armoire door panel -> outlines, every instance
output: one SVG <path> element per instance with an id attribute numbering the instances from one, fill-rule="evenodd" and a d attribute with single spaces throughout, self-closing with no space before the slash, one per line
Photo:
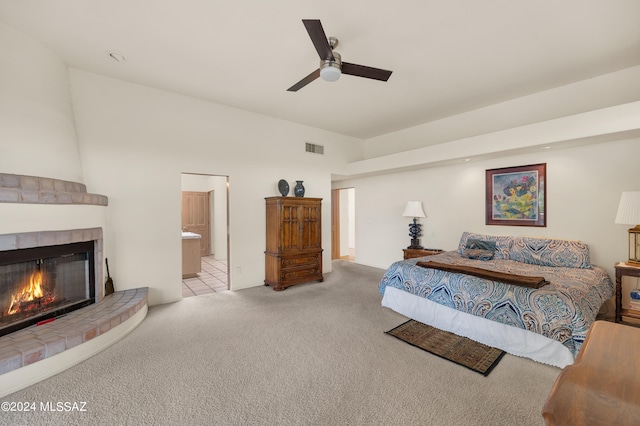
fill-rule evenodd
<path id="1" fill-rule="evenodd" d="M 303 249 L 319 247 L 320 240 L 319 229 L 320 222 L 318 217 L 319 215 L 319 209 L 316 207 L 309 207 L 305 206 L 301 208 L 303 213 L 302 216 L 303 217 L 301 227 L 301 248 Z"/>
<path id="2" fill-rule="evenodd" d="M 299 237 L 299 231 L 298 208 L 294 206 L 284 205 L 282 208 L 283 214 L 282 229 L 282 235 L 281 248 L 286 251 L 299 249 L 299 245 L 298 241 Z"/>

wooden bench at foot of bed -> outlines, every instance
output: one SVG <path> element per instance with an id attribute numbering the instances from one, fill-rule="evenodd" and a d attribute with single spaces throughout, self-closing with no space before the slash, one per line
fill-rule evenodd
<path id="1" fill-rule="evenodd" d="M 596 321 L 592 326 L 574 364 L 564 368 L 558 377 L 545 404 L 542 414 L 547 425 L 637 425 L 640 420 L 640 363 L 638 359 L 640 352 L 640 328 L 603 321 Z"/>

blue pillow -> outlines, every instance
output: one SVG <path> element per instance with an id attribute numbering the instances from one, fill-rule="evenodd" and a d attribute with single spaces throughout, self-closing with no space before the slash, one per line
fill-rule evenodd
<path id="1" fill-rule="evenodd" d="M 494 258 L 499 259 L 508 259 L 510 258 L 509 254 L 512 246 L 513 237 L 509 236 L 498 236 L 474 233 L 464 231 L 461 237 L 458 248 L 458 252 L 461 256 L 466 248 L 468 240 L 475 239 L 488 242 L 495 242 Z"/>
<path id="2" fill-rule="evenodd" d="M 493 259 L 496 247 L 496 242 L 477 239 L 469 238 L 463 251 L 462 256 L 471 259 L 475 259 L 487 261 Z"/>

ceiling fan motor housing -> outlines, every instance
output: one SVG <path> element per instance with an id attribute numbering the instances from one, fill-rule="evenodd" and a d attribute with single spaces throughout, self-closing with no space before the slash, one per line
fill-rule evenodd
<path id="1" fill-rule="evenodd" d="M 333 51 L 334 60 L 329 59 L 321 60 L 320 63 L 320 76 L 323 80 L 332 82 L 338 80 L 341 74 L 342 63 L 340 53 Z"/>

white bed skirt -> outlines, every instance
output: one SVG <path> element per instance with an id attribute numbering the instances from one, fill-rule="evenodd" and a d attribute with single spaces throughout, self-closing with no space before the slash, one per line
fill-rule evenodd
<path id="1" fill-rule="evenodd" d="M 529 331 L 500 323 L 443 306 L 429 300 L 398 289 L 394 287 L 386 286 L 381 306 L 387 307 L 407 317 L 431 326 L 466 337 L 489 346 L 503 350 L 509 354 L 529 358 L 539 362 L 562 368 L 574 363 L 574 356 L 566 347 L 559 342 Z"/>

